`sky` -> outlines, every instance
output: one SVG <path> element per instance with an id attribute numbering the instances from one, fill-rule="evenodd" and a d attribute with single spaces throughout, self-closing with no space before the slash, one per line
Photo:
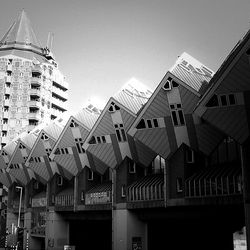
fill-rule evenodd
<path id="1" fill-rule="evenodd" d="M 103 104 L 113 95 L 131 78 L 136 78 L 152 90 L 154 90 L 168 70 L 175 62 L 178 56 L 185 51 L 213 70 L 216 71 L 235 45 L 250 28 L 250 0 L 139 0 L 0 0 L 0 36 L 1 38 L 23 9 L 31 21 L 33 28 L 40 43 L 45 46 L 47 42 L 48 33 L 52 32 L 54 36 L 52 50 L 61 71 L 69 84 L 69 111 L 75 113 L 90 99 L 98 99 Z"/>

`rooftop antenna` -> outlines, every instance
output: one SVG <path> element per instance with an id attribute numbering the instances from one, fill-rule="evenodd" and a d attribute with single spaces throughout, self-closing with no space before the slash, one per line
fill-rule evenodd
<path id="1" fill-rule="evenodd" d="M 51 33 L 50 46 L 50 50 L 52 50 L 52 46 L 54 37 L 54 33 Z"/>
<path id="2" fill-rule="evenodd" d="M 48 35 L 46 47 L 49 49 L 50 37 L 50 33 L 49 31 Z"/>

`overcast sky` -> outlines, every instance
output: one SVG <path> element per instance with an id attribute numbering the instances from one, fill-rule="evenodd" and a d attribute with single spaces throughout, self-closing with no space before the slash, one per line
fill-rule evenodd
<path id="1" fill-rule="evenodd" d="M 54 32 L 53 52 L 61 70 L 69 83 L 69 110 L 74 112 L 80 109 L 89 98 L 97 97 L 105 101 L 122 87 L 130 78 L 135 77 L 153 90 L 159 83 L 167 71 L 174 63 L 178 56 L 185 51 L 213 70 L 217 70 L 220 65 L 240 38 L 244 35 L 250 27 L 250 0 L 133 0 L 1 0 L 0 11 L 0 36 L 2 37 L 9 27 L 17 17 L 21 10 L 25 10 L 39 41 L 45 46 L 47 41 L 48 32 Z"/>

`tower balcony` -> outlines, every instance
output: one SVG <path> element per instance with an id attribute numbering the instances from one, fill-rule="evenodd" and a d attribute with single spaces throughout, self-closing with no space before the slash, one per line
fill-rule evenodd
<path id="1" fill-rule="evenodd" d="M 60 117 L 63 113 L 62 111 L 54 109 L 51 109 L 51 115 L 56 117 Z"/>
<path id="2" fill-rule="evenodd" d="M 3 118 L 9 118 L 9 113 L 10 112 L 7 111 L 3 112 Z"/>
<path id="3" fill-rule="evenodd" d="M 39 112 L 32 112 L 30 113 L 29 114 L 29 120 L 40 120 L 41 118 L 41 116 Z"/>
<path id="4" fill-rule="evenodd" d="M 2 127 L 2 132 L 3 130 L 7 131 L 8 129 L 8 124 L 3 124 Z"/>
<path id="5" fill-rule="evenodd" d="M 6 76 L 6 81 L 7 83 L 11 83 L 11 76 L 7 75 L 9 76 Z"/>
<path id="6" fill-rule="evenodd" d="M 30 95 L 32 95 L 40 97 L 40 93 L 41 93 L 40 89 L 39 89 L 34 88 L 30 89 Z"/>
<path id="7" fill-rule="evenodd" d="M 4 106 L 10 106 L 10 100 L 8 99 L 4 101 Z"/>
<path id="8" fill-rule="evenodd" d="M 52 98 L 52 104 L 53 104 L 60 109 L 65 110 L 67 110 L 67 106 L 66 102 L 64 102 L 56 98 Z"/>
<path id="9" fill-rule="evenodd" d="M 40 108 L 41 106 L 41 105 L 40 101 L 36 100 L 38 101 L 35 100 L 33 101 L 29 101 L 29 107 L 33 107 Z"/>
<path id="10" fill-rule="evenodd" d="M 8 72 L 12 72 L 12 65 L 10 64 L 8 64 L 6 68 L 7 73 Z"/>
<path id="11" fill-rule="evenodd" d="M 56 97 L 57 96 L 62 99 L 66 100 L 68 99 L 68 95 L 67 91 L 63 91 L 63 90 L 54 86 L 52 86 L 52 95 L 53 93 Z"/>
<path id="12" fill-rule="evenodd" d="M 58 77 L 54 76 L 52 80 L 53 82 L 53 86 L 57 86 L 55 87 L 60 88 L 64 90 L 68 90 L 68 83 L 65 81 L 61 79 L 60 80 L 56 78 Z"/>
<path id="13" fill-rule="evenodd" d="M 10 89 L 11 88 L 7 87 L 5 89 L 5 94 L 10 94 Z"/>
<path id="14" fill-rule="evenodd" d="M 29 124 L 30 125 L 26 126 L 27 131 L 29 132 L 35 128 L 36 125 L 37 127 L 38 123 L 38 122 L 33 120 L 29 120 Z"/>
<path id="15" fill-rule="evenodd" d="M 1 143 L 3 143 L 7 144 L 9 141 L 8 137 L 2 137 L 1 139 Z"/>
<path id="16" fill-rule="evenodd" d="M 42 74 L 42 70 L 41 66 L 37 65 L 35 65 L 32 69 L 32 74 L 42 75 L 40 74 Z"/>
<path id="17" fill-rule="evenodd" d="M 42 79 L 39 77 L 32 77 L 31 80 L 31 84 L 37 86 L 41 86 L 42 82 Z"/>

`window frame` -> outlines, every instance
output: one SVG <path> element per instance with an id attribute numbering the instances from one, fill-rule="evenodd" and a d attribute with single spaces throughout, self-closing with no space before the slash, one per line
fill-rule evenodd
<path id="1" fill-rule="evenodd" d="M 94 172 L 90 169 L 88 169 L 88 179 L 87 177 L 88 181 L 93 181 L 94 179 Z"/>
<path id="2" fill-rule="evenodd" d="M 189 163 L 194 163 L 195 162 L 194 155 L 194 151 L 192 149 L 188 148 L 186 151 L 186 162 Z M 191 156 L 191 158 L 188 157 Z"/>
<path id="3" fill-rule="evenodd" d="M 114 124 L 114 126 L 116 137 L 119 143 L 120 142 L 127 142 L 127 138 L 125 128 L 124 130 L 124 125 L 121 123 L 118 123 Z"/>
<path id="4" fill-rule="evenodd" d="M 57 179 L 57 186 L 62 186 L 63 184 L 63 177 L 62 176 L 58 176 Z"/>
<path id="5" fill-rule="evenodd" d="M 178 193 L 182 193 L 184 191 L 183 188 L 183 178 L 181 177 L 177 177 L 176 180 L 176 192 Z"/>
<path id="6" fill-rule="evenodd" d="M 172 122 L 175 128 L 176 127 L 186 126 L 185 116 L 183 108 L 181 103 L 171 103 L 173 104 L 169 104 L 169 106 Z"/>
<path id="7" fill-rule="evenodd" d="M 126 197 L 126 187 L 127 186 L 123 185 L 121 187 L 121 197 L 124 198 Z"/>
<path id="8" fill-rule="evenodd" d="M 135 174 L 136 172 L 136 163 L 134 162 L 129 162 L 128 167 L 128 172 L 131 174 Z"/>

